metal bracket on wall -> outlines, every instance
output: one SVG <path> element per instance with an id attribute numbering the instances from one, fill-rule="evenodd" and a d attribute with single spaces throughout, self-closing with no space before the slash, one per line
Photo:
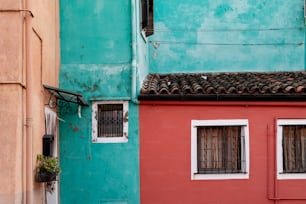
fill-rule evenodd
<path id="1" fill-rule="evenodd" d="M 56 97 L 57 99 L 62 100 L 68 102 L 75 103 L 81 106 L 89 106 L 88 102 L 83 98 L 82 94 L 75 92 L 70 91 L 53 87 L 47 85 L 43 85 L 45 89 L 46 89 Z"/>

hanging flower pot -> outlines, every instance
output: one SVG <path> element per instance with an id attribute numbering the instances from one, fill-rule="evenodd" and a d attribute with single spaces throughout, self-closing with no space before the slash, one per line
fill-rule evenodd
<path id="1" fill-rule="evenodd" d="M 55 172 L 39 171 L 41 172 L 37 172 L 36 175 L 36 181 L 39 182 L 46 182 L 55 181 L 57 176 L 57 173 Z"/>
<path id="2" fill-rule="evenodd" d="M 39 182 L 46 182 L 55 181 L 57 177 L 57 176 L 60 172 L 60 170 L 58 158 L 54 157 L 50 157 L 42 155 L 38 155 L 37 158 L 36 178 L 36 181 Z"/>

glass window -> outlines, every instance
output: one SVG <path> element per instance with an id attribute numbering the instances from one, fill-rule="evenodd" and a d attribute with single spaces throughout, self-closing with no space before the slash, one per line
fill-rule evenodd
<path id="1" fill-rule="evenodd" d="M 293 120 L 278 120 L 277 129 L 277 157 L 278 179 L 293 179 L 306 178 L 306 120 L 301 119 Z"/>
<path id="2" fill-rule="evenodd" d="M 141 19 L 141 29 L 144 33 L 146 37 L 153 35 L 154 31 L 154 0 L 140 0 L 140 8 L 141 16 L 140 21 Z"/>
<path id="3" fill-rule="evenodd" d="M 93 142 L 126 142 L 128 137 L 128 102 L 118 101 L 107 101 L 105 102 L 94 102 L 92 106 L 93 111 L 92 122 L 92 138 Z"/>
<path id="4" fill-rule="evenodd" d="M 203 120 L 201 121 L 192 121 L 192 178 L 195 179 L 242 178 L 248 178 L 248 124 L 247 120 Z"/>

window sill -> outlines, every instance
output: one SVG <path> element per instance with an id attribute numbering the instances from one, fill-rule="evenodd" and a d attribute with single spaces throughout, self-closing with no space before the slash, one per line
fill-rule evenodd
<path id="1" fill-rule="evenodd" d="M 306 179 L 306 173 L 278 173 L 277 175 L 277 179 L 279 180 L 283 180 L 298 179 Z"/>
<path id="2" fill-rule="evenodd" d="M 243 173 L 219 174 L 199 174 L 195 173 L 191 175 L 191 180 L 220 180 L 237 179 L 249 179 L 249 174 L 247 173 Z"/>
<path id="3" fill-rule="evenodd" d="M 95 138 L 91 141 L 94 143 L 126 143 L 128 142 L 128 138 L 126 137 L 106 137 L 102 138 Z"/>

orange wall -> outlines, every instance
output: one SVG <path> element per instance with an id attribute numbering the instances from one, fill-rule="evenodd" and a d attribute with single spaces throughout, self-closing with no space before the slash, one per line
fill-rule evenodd
<path id="1" fill-rule="evenodd" d="M 188 204 L 207 203 L 246 204 L 244 203 L 256 204 L 273 203 L 277 201 L 279 203 L 306 203 L 306 180 L 285 180 L 279 181 L 275 180 L 274 165 L 276 160 L 275 153 L 275 129 L 276 125 L 275 120 L 279 118 L 306 118 L 306 103 L 290 103 L 256 103 L 250 102 L 246 103 L 230 102 L 192 102 L 188 103 L 170 102 L 145 102 L 140 105 L 140 169 L 141 203 L 146 204 L 160 204 L 177 203 Z M 191 180 L 191 152 L 191 120 L 205 120 L 208 119 L 249 119 L 250 157 L 250 174 L 249 179 L 227 180 Z"/>
<path id="2" fill-rule="evenodd" d="M 44 203 L 44 185 L 35 182 L 33 173 L 35 169 L 36 159 L 37 154 L 41 154 L 42 150 L 42 137 L 44 133 L 44 106 L 47 102 L 49 95 L 43 88 L 42 84 L 46 84 L 54 86 L 58 86 L 59 58 L 59 25 L 58 0 L 52 1 L 33 1 L 30 8 L 25 7 L 27 0 L 0 0 L 0 94 L 0 185 L 0 203 L 26 203 L 31 194 L 32 199 L 31 203 Z M 32 70 L 33 75 L 31 82 L 33 85 L 31 96 L 32 103 L 30 105 L 33 110 L 31 118 L 27 118 L 26 94 L 29 86 L 26 82 L 26 77 L 27 70 Z M 26 159 L 27 155 L 30 159 L 31 173 L 32 175 L 29 181 L 31 188 L 26 190 Z M 30 34 L 30 42 L 27 42 L 27 25 L 28 19 L 31 19 Z M 30 146 L 26 147 L 26 139 L 30 137 L 26 133 L 28 127 L 31 131 L 31 136 L 33 140 L 29 142 Z M 23 10 L 30 10 L 34 17 L 30 17 L 29 12 Z M 31 154 L 26 155 L 27 149 L 31 149 Z M 27 53 L 30 49 L 30 55 Z"/>

